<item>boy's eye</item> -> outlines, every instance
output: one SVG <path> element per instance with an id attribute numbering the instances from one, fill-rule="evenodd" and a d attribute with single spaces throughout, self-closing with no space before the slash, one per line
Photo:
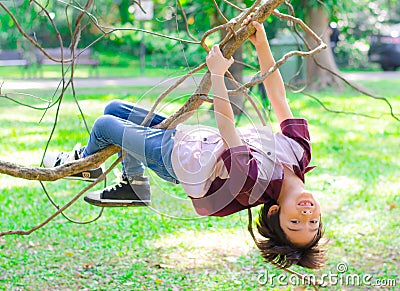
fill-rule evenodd
<path id="1" fill-rule="evenodd" d="M 311 220 L 310 222 L 314 224 L 316 224 L 320 221 L 316 220 Z"/>
<path id="2" fill-rule="evenodd" d="M 300 222 L 300 221 L 295 219 L 292 219 L 291 222 L 295 224 L 301 223 Z"/>

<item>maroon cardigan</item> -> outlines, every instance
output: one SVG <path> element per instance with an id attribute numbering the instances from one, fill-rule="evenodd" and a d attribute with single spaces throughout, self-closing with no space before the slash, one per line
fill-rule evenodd
<path id="1" fill-rule="evenodd" d="M 204 197 L 198 198 L 191 198 L 195 209 L 198 214 L 204 216 L 225 216 L 262 204 L 275 204 L 279 196 L 281 189 L 284 176 L 281 162 L 277 156 L 273 165 L 272 174 L 272 178 L 267 186 L 263 185 L 258 179 L 258 166 L 253 155 L 255 150 L 246 144 L 228 149 L 221 156 L 229 174 L 229 179 L 221 179 L 217 177 L 212 183 L 208 191 Z M 304 174 L 314 167 L 307 167 L 311 159 L 311 145 L 307 120 L 291 118 L 284 121 L 280 124 L 282 133 L 286 138 L 275 139 L 275 147 L 281 149 L 281 153 L 294 155 L 288 151 L 296 151 L 290 144 L 290 140 L 294 141 L 299 144 L 302 150 L 302 156 L 293 167 L 295 174 L 304 181 Z M 258 191 L 261 192 L 256 201 L 251 201 L 250 196 Z"/>

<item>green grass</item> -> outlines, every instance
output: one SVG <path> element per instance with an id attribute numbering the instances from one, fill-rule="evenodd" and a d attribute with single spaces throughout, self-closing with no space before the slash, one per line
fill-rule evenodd
<path id="1" fill-rule="evenodd" d="M 99 220 L 83 225 L 70 223 L 62 215 L 29 236 L 5 236 L 0 238 L 0 290 L 295 290 L 291 285 L 283 286 L 275 276 L 275 286 L 260 283 L 267 275 L 285 274 L 262 262 L 247 231 L 247 212 L 239 213 L 223 218 L 208 217 L 202 218 L 195 217 L 189 201 L 184 199 L 182 188 L 162 181 L 149 172 L 152 180 L 152 197 L 155 208 L 106 209 Z M 313 165 L 319 166 L 306 176 L 307 185 L 320 199 L 324 215 L 325 233 L 330 239 L 328 264 L 322 271 L 310 272 L 318 276 L 325 274 L 339 274 L 336 268 L 339 263 L 345 263 L 349 270 L 340 276 L 370 274 L 373 280 L 382 279 L 399 279 L 400 182 L 398 177 L 400 170 L 400 161 L 398 151 L 400 124 L 388 115 L 388 108 L 384 102 L 361 96 L 349 90 L 342 93 L 332 93 L 328 90 L 315 94 L 331 109 L 356 112 L 383 117 L 375 119 L 352 115 L 328 113 L 313 100 L 300 94 L 290 94 L 289 99 L 295 115 L 308 118 L 313 144 Z M 43 113 L 0 99 L 0 159 L 26 165 L 39 165 L 52 125 L 56 108 L 51 109 L 39 123 Z M 39 183 L 0 175 L 0 231 L 28 229 L 42 221 L 55 211 L 43 192 Z M 149 106 L 154 101 L 155 93 L 144 94 L 149 88 L 125 88 L 78 89 L 80 104 L 90 127 L 110 99 L 121 98 Z M 50 146 L 51 150 L 70 149 L 78 142 L 85 142 L 87 134 L 72 98 L 67 97 L 63 102 L 57 128 Z M 44 183 L 49 194 L 59 205 L 63 205 L 82 189 L 86 183 L 61 180 Z M 399 80 L 363 83 L 363 85 L 386 97 L 391 101 L 396 113 L 400 114 Z M 100 210 L 79 200 L 65 214 L 76 220 L 85 221 L 95 218 Z M 366 286 L 348 286 L 336 284 L 321 290 L 367 290 Z M 209 113 L 203 112 L 194 118 L 194 122 L 212 123 Z M 165 114 L 173 112 L 180 104 L 175 102 L 164 109 Z M 48 92 L 34 91 L 38 95 L 49 96 Z M 42 105 L 37 101 L 23 99 L 31 104 Z M 178 91 L 167 102 L 184 93 Z M 294 270 L 305 272 L 300 267 Z"/>
<path id="2" fill-rule="evenodd" d="M 116 78 L 133 77 L 139 77 L 143 75 L 150 77 L 154 77 L 174 75 L 178 71 L 185 72 L 189 69 L 185 67 L 169 64 L 167 55 L 165 61 L 168 65 L 166 66 L 158 66 L 153 63 L 151 55 L 146 56 L 145 68 L 143 70 L 141 67 L 140 59 L 136 57 L 124 54 L 121 55 L 101 53 L 98 58 L 101 64 L 96 68 L 86 65 L 76 65 L 74 71 L 74 77 L 77 78 L 100 77 Z M 38 66 L 37 64 L 33 64 L 26 68 L 18 66 L 14 66 L 0 67 L 0 80 L 39 78 L 52 79 L 59 79 L 63 75 L 61 66 L 55 65 L 48 65 Z M 66 76 L 70 76 L 70 69 L 68 65 L 64 65 L 64 73 Z"/>
<path id="3" fill-rule="evenodd" d="M 81 66 L 77 66 L 74 72 L 74 76 L 77 78 L 100 77 L 118 78 L 123 77 L 138 77 L 142 76 L 142 72 L 140 68 L 140 64 L 138 62 L 134 62 L 131 67 L 123 66 L 101 65 L 97 69 L 90 66 L 83 65 Z M 59 79 L 62 75 L 62 71 L 59 66 L 45 65 L 41 67 L 33 66 L 28 68 L 16 67 L 17 66 L 7 67 L 0 67 L 0 78 L 9 80 L 10 79 L 25 79 L 34 78 Z M 173 74 L 177 68 L 160 68 L 147 66 L 143 72 L 146 76 L 151 77 L 165 76 L 166 75 Z M 71 73 L 65 67 L 66 77 Z"/>

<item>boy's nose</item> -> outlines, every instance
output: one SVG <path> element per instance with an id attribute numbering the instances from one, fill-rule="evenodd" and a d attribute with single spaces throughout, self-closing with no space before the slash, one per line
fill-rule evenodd
<path id="1" fill-rule="evenodd" d="M 308 215 L 312 214 L 312 210 L 310 209 L 304 209 L 306 210 L 302 210 L 302 213 L 307 215 L 308 213 Z"/>

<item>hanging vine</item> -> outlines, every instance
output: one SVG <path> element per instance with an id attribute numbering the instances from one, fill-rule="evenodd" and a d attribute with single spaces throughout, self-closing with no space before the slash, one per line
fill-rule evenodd
<path id="1" fill-rule="evenodd" d="M 218 13 L 225 21 L 222 25 L 212 28 L 205 32 L 199 40 L 190 33 L 186 14 L 180 2 L 176 2 L 176 14 L 181 13 L 185 26 L 188 39 L 175 37 L 140 28 L 110 27 L 101 24 L 92 9 L 95 4 L 95 0 L 89 0 L 82 6 L 73 1 L 67 2 L 60 0 L 59 3 L 64 4 L 71 37 L 71 57 L 65 58 L 66 54 L 62 51 L 61 58 L 55 58 L 32 36 L 25 31 L 15 14 L 8 7 L 4 2 L 0 2 L 0 9 L 7 13 L 11 20 L 17 28 L 21 36 L 27 40 L 47 58 L 59 64 L 62 75 L 58 87 L 49 100 L 41 99 L 47 102 L 45 107 L 38 108 L 22 102 L 0 89 L 0 97 L 5 98 L 36 110 L 43 110 L 43 117 L 51 107 L 58 107 L 43 156 L 44 156 L 51 141 L 57 125 L 59 109 L 67 89 L 71 89 L 77 107 L 83 120 L 85 119 L 77 98 L 74 82 L 76 61 L 85 50 L 112 34 L 120 31 L 141 32 L 156 37 L 168 39 L 183 44 L 201 46 L 205 51 L 209 51 L 206 41 L 208 37 L 223 30 L 229 31 L 220 43 L 221 51 L 226 58 L 230 58 L 239 47 L 256 31 L 252 25 L 240 26 L 244 19 L 252 12 L 254 20 L 262 23 L 270 16 L 292 23 L 295 31 L 301 28 L 302 33 L 311 37 L 318 44 L 312 48 L 302 36 L 307 51 L 296 50 L 288 52 L 273 65 L 266 73 L 261 75 L 255 74 L 251 81 L 245 84 L 238 83 L 230 73 L 227 77 L 236 85 L 236 89 L 228 91 L 231 96 L 239 93 L 245 95 L 257 112 L 260 119 L 263 117 L 246 91 L 253 86 L 262 82 L 290 58 L 296 56 L 312 58 L 322 50 L 326 48 L 326 44 L 300 19 L 292 15 L 281 13 L 276 9 L 283 3 L 291 5 L 283 0 L 270 0 L 266 1 L 256 0 L 249 8 L 242 8 L 226 0 L 222 1 L 236 10 L 238 15 L 228 20 L 219 8 L 217 1 L 213 0 L 214 7 Z M 110 146 L 82 160 L 68 163 L 54 168 L 33 167 L 18 165 L 4 161 L 0 161 L 0 173 L 28 180 L 52 181 L 96 167 L 104 162 L 121 149 L 115 146 Z M 202 77 L 196 89 L 181 108 L 155 127 L 160 128 L 173 128 L 190 117 L 204 102 L 213 102 L 208 96 L 211 86 L 210 75 L 207 71 Z M 26 231 L 22 230 L 0 232 L 0 236 L 11 235 L 28 235 L 44 226 L 72 205 L 87 191 L 104 179 L 106 175 L 121 159 L 117 159 L 113 164 L 101 177 L 78 193 L 72 200 L 62 207 L 52 204 L 57 208 L 56 212 L 39 224 Z M 181 85 L 185 80 L 206 67 L 204 62 L 187 73 L 159 95 L 144 122 L 145 123 L 163 100 L 167 96 Z M 63 46 L 63 40 L 55 22 L 52 18 L 47 7 L 37 0 L 30 0 L 31 5 L 39 9 L 41 14 L 45 15 L 51 26 L 61 49 Z M 82 35 L 82 31 L 90 24 L 95 26 L 102 34 L 86 46 L 83 50 L 77 51 Z M 350 82 L 335 72 L 330 72 L 361 93 L 372 98 L 381 100 L 386 103 L 393 118 L 400 122 L 399 117 L 394 114 L 392 106 L 386 98 L 372 94 Z M 327 111 L 338 113 L 357 114 L 350 112 L 333 111 L 328 108 L 315 96 L 308 94 L 310 98 L 316 99 Z M 68 13 L 71 9 L 78 13 L 74 19 L 68 19 Z M 142 11 L 141 1 L 135 1 Z M 20 97 L 27 93 L 13 93 Z M 41 98 L 30 94 L 29 98 Z"/>

